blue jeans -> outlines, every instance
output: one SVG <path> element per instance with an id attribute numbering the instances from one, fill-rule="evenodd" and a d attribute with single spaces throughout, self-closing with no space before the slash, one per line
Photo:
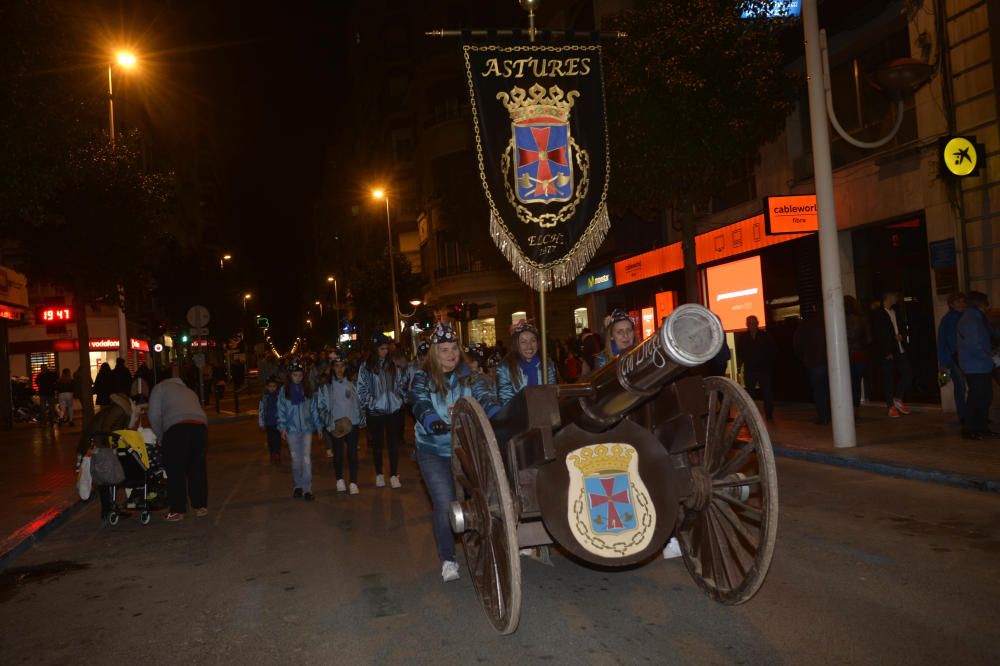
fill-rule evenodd
<path id="1" fill-rule="evenodd" d="M 450 503 L 456 500 L 455 483 L 452 474 L 450 457 L 437 456 L 417 448 L 416 452 L 418 465 L 432 502 L 432 523 L 441 561 L 456 561 L 455 538 L 448 518 Z"/>
<path id="2" fill-rule="evenodd" d="M 300 488 L 305 492 L 311 492 L 312 471 L 311 466 L 311 447 L 312 433 L 294 433 L 288 432 L 287 441 L 292 461 L 292 468 L 294 488 Z"/>

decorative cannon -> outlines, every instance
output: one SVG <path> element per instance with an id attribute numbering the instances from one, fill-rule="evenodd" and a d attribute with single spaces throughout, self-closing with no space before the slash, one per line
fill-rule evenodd
<path id="1" fill-rule="evenodd" d="M 492 625 L 504 635 L 517 629 L 521 605 L 520 549 L 555 543 L 586 563 L 614 567 L 631 566 L 657 556 L 672 535 L 678 539 L 686 569 L 707 595 L 724 604 L 740 604 L 750 599 L 762 584 L 771 562 L 777 529 L 778 507 L 776 474 L 770 438 L 754 402 L 739 384 L 720 376 L 701 377 L 688 371 L 717 356 L 725 336 L 719 320 L 705 307 L 688 304 L 676 309 L 653 336 L 620 356 L 579 384 L 526 387 L 490 421 L 475 400 L 464 397 L 455 404 L 452 420 L 452 464 L 458 500 L 451 505 L 451 528 L 461 536 L 470 576 Z"/>

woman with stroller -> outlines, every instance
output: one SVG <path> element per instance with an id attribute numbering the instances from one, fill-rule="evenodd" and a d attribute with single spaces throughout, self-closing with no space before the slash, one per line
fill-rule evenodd
<path id="1" fill-rule="evenodd" d="M 633 321 L 627 313 L 620 309 L 615 309 L 605 318 L 606 340 L 606 346 L 604 351 L 595 356 L 595 369 L 601 368 L 617 355 L 630 349 L 635 343 L 635 326 Z"/>
<path id="2" fill-rule="evenodd" d="M 326 433 L 331 438 L 333 453 L 333 461 L 336 478 L 336 488 L 338 493 L 348 492 L 352 495 L 360 494 L 357 483 L 358 475 L 358 446 L 359 428 L 365 427 L 365 422 L 355 386 L 347 376 L 347 359 L 335 350 L 330 355 L 332 377 L 329 382 L 320 389 L 319 396 L 319 410 Z M 343 466 L 345 445 L 347 454 L 349 477 L 349 486 L 344 483 Z"/>
<path id="3" fill-rule="evenodd" d="M 497 392 L 500 404 L 504 405 L 526 386 L 534 386 L 543 384 L 541 361 L 539 353 L 539 333 L 536 327 L 522 319 L 511 329 L 511 348 L 504 362 L 497 370 Z M 548 358 L 546 384 L 557 384 L 556 368 L 552 360 Z"/>
<path id="4" fill-rule="evenodd" d="M 359 370 L 357 384 L 358 397 L 364 410 L 368 427 L 368 440 L 372 450 L 377 487 L 385 487 L 382 460 L 383 445 L 388 442 L 390 469 L 390 484 L 392 488 L 401 488 L 398 472 L 398 463 L 401 438 L 403 413 L 402 409 L 406 388 L 404 374 L 390 357 L 389 338 L 380 334 L 373 339 L 373 348 L 368 359 Z"/>
<path id="5" fill-rule="evenodd" d="M 431 337 L 431 349 L 424 367 L 417 371 L 409 397 L 414 412 L 417 461 L 432 501 L 433 510 L 432 523 L 442 566 L 441 573 L 444 583 L 459 579 L 459 569 L 455 553 L 455 542 L 448 518 L 450 504 L 456 499 L 451 464 L 451 438 L 449 433 L 453 406 L 462 396 L 471 396 L 478 400 L 488 416 L 493 417 L 500 407 L 480 376 L 472 373 L 459 346 L 455 332 L 448 323 L 438 323 Z"/>
<path id="6" fill-rule="evenodd" d="M 292 460 L 293 486 L 293 498 L 313 502 L 314 496 L 312 492 L 311 447 L 313 433 L 321 430 L 322 426 L 319 414 L 317 397 L 305 380 L 305 369 L 300 359 L 294 358 L 288 364 L 288 379 L 278 399 L 278 427 L 283 441 L 287 442 Z"/>

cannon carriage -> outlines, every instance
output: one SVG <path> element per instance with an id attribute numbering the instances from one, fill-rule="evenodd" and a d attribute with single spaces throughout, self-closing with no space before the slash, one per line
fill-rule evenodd
<path id="1" fill-rule="evenodd" d="M 778 511 L 776 474 L 770 439 L 755 404 L 741 386 L 724 377 L 702 377 L 690 371 L 716 356 L 725 335 L 717 318 L 701 305 L 683 305 L 665 319 L 657 333 L 591 375 L 585 383 L 526 387 L 490 421 L 476 401 L 465 397 L 456 403 L 452 417 L 452 464 L 458 500 L 451 507 L 451 527 L 462 539 L 468 569 L 486 614 L 496 630 L 507 635 L 517 629 L 521 606 L 520 548 L 556 544 L 586 563 L 609 567 L 633 566 L 656 557 L 671 536 L 678 538 L 685 566 L 697 584 L 713 599 L 729 605 L 747 602 L 761 586 L 770 564 L 776 535 Z"/>

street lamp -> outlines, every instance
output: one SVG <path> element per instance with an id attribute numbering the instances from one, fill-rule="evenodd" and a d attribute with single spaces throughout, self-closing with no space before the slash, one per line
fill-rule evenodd
<path id="1" fill-rule="evenodd" d="M 232 255 L 230 254 L 224 254 L 220 259 L 220 270 L 224 270 L 224 262 L 228 261 L 232 259 Z"/>
<path id="2" fill-rule="evenodd" d="M 385 199 L 388 240 L 388 250 L 392 295 L 392 305 L 394 328 L 394 333 L 393 337 L 398 343 L 398 337 L 400 334 L 400 320 L 398 306 L 395 276 L 394 265 L 394 257 L 388 192 L 381 188 L 377 188 L 372 191 L 373 198 L 377 200 Z"/>
<path id="3" fill-rule="evenodd" d="M 246 312 L 246 305 L 247 301 L 252 299 L 252 294 L 250 293 L 245 293 L 242 297 L 243 310 Z"/>
<path id="4" fill-rule="evenodd" d="M 132 69 L 137 66 L 137 58 L 133 53 L 126 51 L 120 51 L 115 54 L 115 61 L 108 64 L 108 88 L 109 110 L 109 136 L 111 148 L 114 148 L 115 144 L 114 110 L 113 97 L 112 70 L 115 64 L 124 69 Z"/>
<path id="5" fill-rule="evenodd" d="M 340 318 L 339 296 L 338 283 L 335 275 L 331 275 L 326 278 L 327 283 L 331 283 L 334 285 L 335 305 L 336 326 L 339 334 Z"/>
<path id="6" fill-rule="evenodd" d="M 324 316 L 324 312 L 323 305 L 318 299 L 314 304 L 318 306 L 319 306 L 320 314 L 320 315 L 321 320 Z"/>

